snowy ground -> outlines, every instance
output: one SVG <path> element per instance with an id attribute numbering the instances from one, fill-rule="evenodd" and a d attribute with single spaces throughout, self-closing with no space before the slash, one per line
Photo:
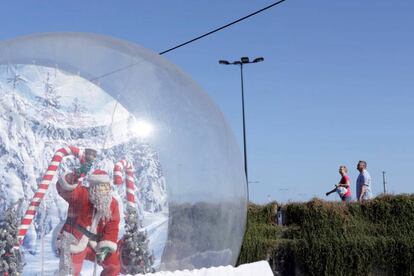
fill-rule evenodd
<path id="1" fill-rule="evenodd" d="M 23 271 L 23 275 L 54 275 L 58 268 L 59 264 L 59 260 L 53 251 L 51 246 L 52 234 L 49 234 L 44 237 L 43 255 L 42 252 L 42 242 L 38 240 L 36 250 L 37 254 L 32 256 L 29 252 L 25 253 L 25 258 L 26 264 Z M 144 213 L 144 228 L 147 232 L 150 240 L 150 248 L 153 252 L 155 259 L 154 269 L 159 267 L 161 258 L 167 238 L 168 230 L 168 215 L 164 214 Z M 94 266 L 93 262 L 85 261 L 83 265 L 82 275 L 93 275 Z M 97 276 L 101 272 L 101 268 L 97 265 Z"/>

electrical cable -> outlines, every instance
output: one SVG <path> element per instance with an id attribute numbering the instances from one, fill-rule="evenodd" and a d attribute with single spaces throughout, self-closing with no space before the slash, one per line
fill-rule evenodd
<path id="1" fill-rule="evenodd" d="M 285 1 L 286 0 L 281 0 L 279 1 L 274 3 L 268 6 L 250 14 L 225 25 L 207 33 L 202 35 L 183 43 L 171 48 L 161 52 L 158 54 L 162 55 L 166 53 L 174 50 L 181 47 L 200 39 L 204 37 L 212 34 L 228 27 L 244 20 L 255 15 L 264 11 Z"/>
<path id="2" fill-rule="evenodd" d="M 211 31 L 192 39 L 173 47 L 163 51 L 158 54 L 162 55 L 182 47 L 198 40 L 221 30 L 229 27 L 244 20 L 262 12 L 284 2 L 285 0 L 280 0 L 276 2 L 261 9 L 247 15 L 223 26 L 215 29 Z M 135 62 L 129 65 L 110 72 L 94 78 L 89 80 L 91 81 L 95 81 L 103 78 L 109 75 L 125 70 L 134 66 L 139 62 Z"/>

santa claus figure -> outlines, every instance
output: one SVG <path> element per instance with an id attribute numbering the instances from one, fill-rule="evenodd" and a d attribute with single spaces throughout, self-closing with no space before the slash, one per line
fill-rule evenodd
<path id="1" fill-rule="evenodd" d="M 102 275 L 118 275 L 120 271 L 119 251 L 117 245 L 120 217 L 118 203 L 111 195 L 111 181 L 107 173 L 102 170 L 95 170 L 87 179 L 89 183 L 89 187 L 82 186 L 78 181 L 79 174 L 75 173 L 64 173 L 57 183 L 57 189 L 59 194 L 69 203 L 68 216 L 61 233 L 59 241 L 60 265 L 60 275 L 79 275 L 84 259 L 95 262 L 103 267 Z"/>

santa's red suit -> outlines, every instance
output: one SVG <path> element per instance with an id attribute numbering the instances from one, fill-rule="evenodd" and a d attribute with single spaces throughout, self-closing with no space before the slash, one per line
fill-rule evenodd
<path id="1" fill-rule="evenodd" d="M 111 253 L 99 264 L 103 267 L 102 275 L 119 275 L 120 270 L 119 251 L 117 247 L 117 242 L 120 218 L 119 209 L 117 200 L 112 197 L 112 201 L 110 205 L 111 215 L 109 219 L 102 218 L 96 210 L 90 198 L 88 188 L 80 185 L 74 173 L 65 173 L 57 183 L 57 191 L 69 204 L 67 221 L 63 227 L 62 232 L 63 236 L 70 237 L 71 242 L 66 244 L 67 246 L 66 250 L 72 260 L 71 274 L 79 275 L 85 258 L 93 262 L 95 261 L 96 253 L 103 248 L 109 248 Z M 95 173 L 91 176 L 96 180 L 110 180 L 106 173 Z"/>

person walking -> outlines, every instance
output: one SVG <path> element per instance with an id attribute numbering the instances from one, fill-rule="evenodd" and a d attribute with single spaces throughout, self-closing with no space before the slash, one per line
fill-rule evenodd
<path id="1" fill-rule="evenodd" d="M 334 189 L 326 193 L 326 197 L 327 196 L 332 193 L 337 192 L 343 202 L 349 202 L 351 201 L 351 197 L 350 180 L 347 174 L 348 170 L 346 166 L 342 165 L 339 168 L 339 172 L 341 176 L 340 183 L 336 184 Z"/>
<path id="2" fill-rule="evenodd" d="M 356 182 L 357 200 L 361 202 L 365 200 L 373 199 L 372 198 L 372 180 L 370 175 L 366 169 L 367 165 L 366 161 L 360 160 L 357 165 L 357 169 L 360 173 L 358 177 Z"/>

